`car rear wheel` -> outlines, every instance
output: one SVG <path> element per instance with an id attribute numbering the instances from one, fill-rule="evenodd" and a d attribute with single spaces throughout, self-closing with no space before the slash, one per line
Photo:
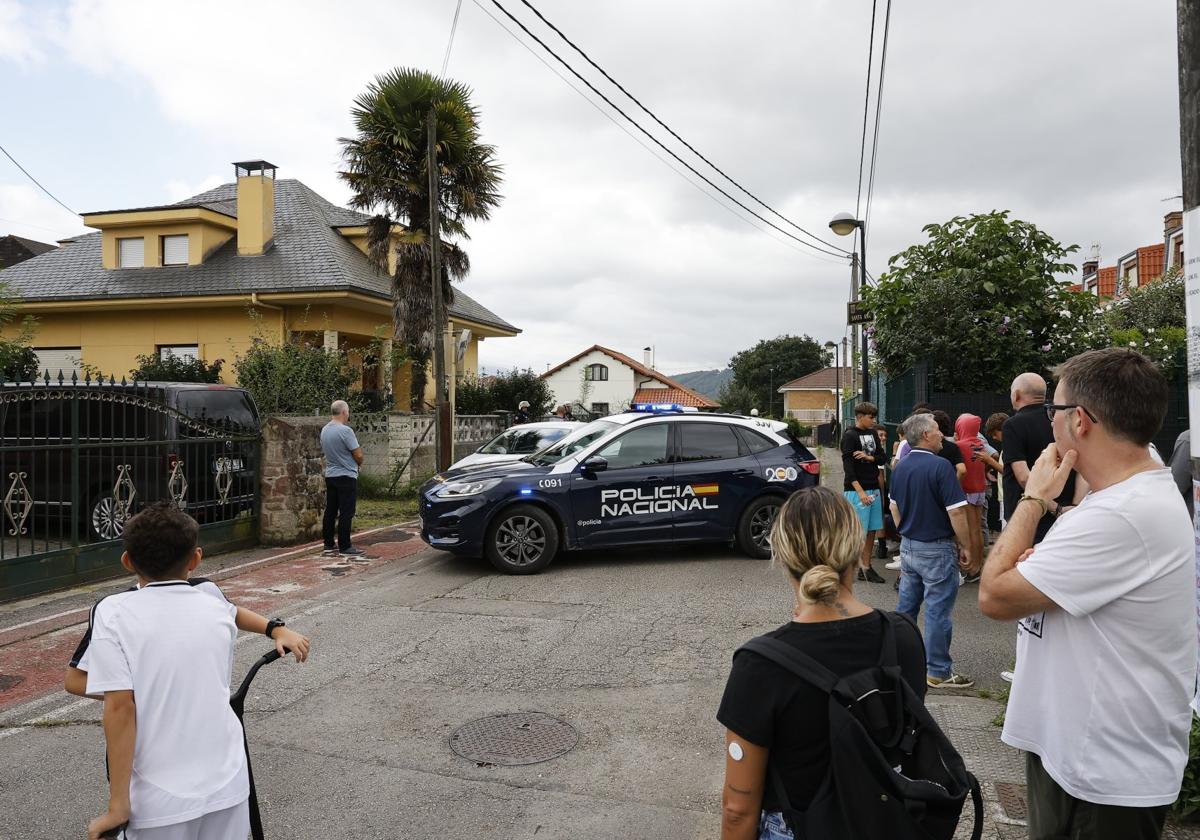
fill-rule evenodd
<path id="1" fill-rule="evenodd" d="M 105 541 L 119 539 L 123 534 L 125 521 L 121 517 L 116 499 L 109 493 L 102 493 L 95 497 L 88 509 L 88 519 L 86 523 L 93 540 Z"/>
<path id="2" fill-rule="evenodd" d="M 540 571 L 547 566 L 556 554 L 559 546 L 559 536 L 557 527 L 551 516 L 538 507 L 530 505 L 516 505 L 501 512 L 489 527 L 485 540 L 485 555 L 495 568 L 508 574 L 532 574 Z"/>
<path id="3" fill-rule="evenodd" d="M 738 526 L 736 540 L 739 550 L 754 558 L 767 559 L 771 556 L 770 533 L 783 502 L 781 498 L 774 496 L 766 496 L 757 499 L 750 503 L 743 513 Z"/>

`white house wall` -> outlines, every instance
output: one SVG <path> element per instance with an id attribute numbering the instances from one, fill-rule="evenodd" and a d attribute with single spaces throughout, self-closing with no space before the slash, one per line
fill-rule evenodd
<path id="1" fill-rule="evenodd" d="M 663 387 L 661 383 L 652 380 L 648 382 L 631 368 L 604 353 L 592 351 L 547 377 L 546 381 L 553 393 L 556 404 L 578 403 L 580 399 L 583 371 L 592 364 L 602 364 L 608 368 L 608 381 L 589 381 L 590 388 L 585 404 L 588 409 L 595 403 L 607 403 L 613 413 L 626 407 L 639 387 Z M 644 386 L 639 382 L 647 382 Z"/>

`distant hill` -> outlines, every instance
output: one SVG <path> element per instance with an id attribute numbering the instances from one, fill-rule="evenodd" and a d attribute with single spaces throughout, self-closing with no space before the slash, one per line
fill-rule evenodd
<path id="1" fill-rule="evenodd" d="M 711 399 L 716 400 L 721 388 L 733 378 L 733 373 L 731 369 L 720 369 L 696 371 L 677 374 L 672 374 L 671 378 L 691 389 Z"/>

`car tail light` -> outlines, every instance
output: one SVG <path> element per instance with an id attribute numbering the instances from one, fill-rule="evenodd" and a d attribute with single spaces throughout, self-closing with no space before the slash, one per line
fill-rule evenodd
<path id="1" fill-rule="evenodd" d="M 821 467 L 821 462 L 813 460 L 815 461 L 802 462 L 799 466 L 806 472 L 812 475 L 820 475 Z"/>

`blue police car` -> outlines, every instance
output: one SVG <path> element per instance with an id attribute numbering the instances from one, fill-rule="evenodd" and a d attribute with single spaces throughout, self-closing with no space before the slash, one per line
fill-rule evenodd
<path id="1" fill-rule="evenodd" d="M 420 487 L 422 537 L 430 546 L 463 555 L 484 556 L 499 570 L 513 574 L 534 574 L 547 566 L 560 550 L 668 543 L 731 541 L 751 557 L 769 558 L 769 532 L 782 503 L 795 490 L 819 483 L 820 463 L 780 422 L 736 415 L 690 413 L 677 406 L 651 405 L 593 421 L 545 449 L 513 463 L 446 471 Z"/>

